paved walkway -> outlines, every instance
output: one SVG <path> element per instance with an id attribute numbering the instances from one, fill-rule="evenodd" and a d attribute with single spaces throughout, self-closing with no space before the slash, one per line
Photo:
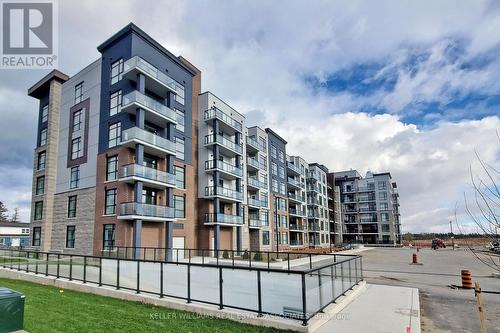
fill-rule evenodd
<path id="1" fill-rule="evenodd" d="M 315 333 L 328 333 L 333 332 L 337 333 L 358 332 L 385 333 L 421 333 L 420 322 L 419 297 L 418 289 L 414 288 L 389 286 L 370 284 L 366 284 L 366 291 L 344 308 L 329 321 L 317 329 Z"/>

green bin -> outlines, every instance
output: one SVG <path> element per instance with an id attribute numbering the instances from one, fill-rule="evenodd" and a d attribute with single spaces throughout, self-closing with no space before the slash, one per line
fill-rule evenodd
<path id="1" fill-rule="evenodd" d="M 22 293 L 11 290 L 11 289 L 0 287 L 0 333 L 13 332 L 13 331 L 22 330 L 23 328 L 24 309 L 25 297 Z"/>

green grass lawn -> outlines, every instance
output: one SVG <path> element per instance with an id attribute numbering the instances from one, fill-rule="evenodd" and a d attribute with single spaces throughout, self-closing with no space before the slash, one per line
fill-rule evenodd
<path id="1" fill-rule="evenodd" d="M 192 313 L 168 309 L 140 303 L 121 300 L 68 290 L 61 292 L 58 288 L 17 280 L 0 278 L 0 287 L 6 287 L 26 294 L 24 329 L 31 333 L 58 332 L 194 332 L 285 332 L 274 329 L 241 324 L 228 320 L 205 317 Z"/>

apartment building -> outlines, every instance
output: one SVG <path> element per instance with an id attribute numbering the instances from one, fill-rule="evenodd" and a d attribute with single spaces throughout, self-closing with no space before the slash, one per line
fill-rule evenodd
<path id="1" fill-rule="evenodd" d="M 307 245 L 307 208 L 306 185 L 306 171 L 308 168 L 308 164 L 301 156 L 287 156 L 287 192 L 289 207 L 289 217 L 290 247 L 301 247 Z"/>
<path id="2" fill-rule="evenodd" d="M 197 201 L 198 195 L 195 181 L 198 176 L 197 150 L 198 96 L 200 92 L 200 71 L 183 58 L 175 56 L 133 24 L 129 24 L 98 47 L 101 57 L 72 77 L 55 70 L 31 87 L 27 94 L 39 100 L 39 116 L 34 168 L 31 226 L 33 235 L 31 245 L 38 249 L 68 253 L 101 254 L 101 251 L 116 246 L 150 246 L 154 247 L 177 246 L 197 247 Z"/>
<path id="3" fill-rule="evenodd" d="M 308 228 L 308 240 L 309 246 L 320 247 L 330 246 L 330 228 L 328 207 L 327 184 L 327 178 L 328 170 L 323 164 L 311 163 L 307 171 L 306 185 L 307 195 L 307 206 Z"/>
<path id="4" fill-rule="evenodd" d="M 336 246 L 341 246 L 343 242 L 343 236 L 342 211 L 340 195 L 340 187 L 335 185 L 335 180 L 334 173 L 327 173 L 327 183 L 328 205 L 329 214 L 330 234 L 330 243 Z"/>
<path id="5" fill-rule="evenodd" d="M 367 172 L 366 176 L 362 177 L 355 169 L 349 171 L 335 172 L 334 177 L 335 185 L 339 187 L 342 207 L 343 223 L 343 242 L 356 242 L 368 244 L 378 244 L 397 245 L 401 243 L 400 217 L 399 210 L 399 196 L 396 182 L 392 180 L 390 172 L 380 173 L 375 173 Z"/>

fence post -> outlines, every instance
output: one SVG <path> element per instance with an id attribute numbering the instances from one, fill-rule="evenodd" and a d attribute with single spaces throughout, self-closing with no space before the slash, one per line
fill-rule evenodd
<path id="1" fill-rule="evenodd" d="M 137 284 L 136 293 L 139 294 L 140 292 L 140 261 L 137 261 Z"/>
<path id="2" fill-rule="evenodd" d="M 177 248 L 176 251 L 176 261 L 178 265 L 179 259 L 179 248 Z"/>
<path id="3" fill-rule="evenodd" d="M 220 299 L 219 304 L 219 309 L 223 309 L 223 286 L 222 271 L 222 267 L 219 267 L 219 295 Z"/>
<path id="4" fill-rule="evenodd" d="M 102 286 L 102 257 L 100 257 L 99 260 L 99 286 Z"/>
<path id="5" fill-rule="evenodd" d="M 290 254 L 288 251 L 287 255 L 288 267 L 288 272 L 290 269 Z"/>
<path id="6" fill-rule="evenodd" d="M 45 275 L 48 276 L 48 267 L 49 259 L 49 255 L 50 254 L 46 253 L 46 270 Z"/>
<path id="7" fill-rule="evenodd" d="M 188 264 L 187 271 L 187 303 L 191 303 L 191 266 L 192 265 Z"/>
<path id="8" fill-rule="evenodd" d="M 188 254 L 189 258 L 188 259 L 188 263 L 191 264 L 191 249 L 188 249 Z"/>
<path id="9" fill-rule="evenodd" d="M 86 274 L 87 262 L 87 258 L 88 257 L 84 256 L 84 260 L 83 273 L 83 283 L 86 283 Z"/>
<path id="10" fill-rule="evenodd" d="M 335 301 L 335 286 L 334 269 L 334 265 L 333 265 L 329 268 L 331 268 L 331 278 L 332 294 L 332 301 Z"/>
<path id="11" fill-rule="evenodd" d="M 56 278 L 59 278 L 60 272 L 60 254 L 58 254 L 57 257 L 57 271 Z"/>
<path id="12" fill-rule="evenodd" d="M 270 267 L 270 254 L 268 250 L 267 252 L 267 264 L 268 270 Z"/>
<path id="13" fill-rule="evenodd" d="M 160 262 L 160 298 L 163 298 L 163 283 L 164 285 L 163 278 L 163 262 Z"/>
<path id="14" fill-rule="evenodd" d="M 253 267 L 252 266 L 252 254 L 250 249 L 248 253 L 249 253 L 249 268 Z"/>
<path id="15" fill-rule="evenodd" d="M 341 263 L 340 268 L 341 266 L 341 278 L 342 284 L 341 282 L 342 288 L 342 292 L 343 294 L 345 290 L 344 283 L 344 271 L 343 273 L 344 268 L 343 270 L 344 263 Z"/>
<path id="16" fill-rule="evenodd" d="M 355 271 L 355 283 L 357 284 L 359 282 L 358 279 L 357 262 L 357 258 L 354 259 Z"/>
<path id="17" fill-rule="evenodd" d="M 202 264 L 204 264 L 204 260 L 205 262 L 204 257 L 204 249 L 200 250 L 202 251 Z"/>
<path id="18" fill-rule="evenodd" d="M 20 254 L 18 251 L 18 257 L 17 255 L 18 261 L 17 259 L 18 266 L 17 270 L 20 271 L 21 270 L 20 267 L 20 257 L 21 259 Z"/>
<path id="19" fill-rule="evenodd" d="M 70 260 L 69 275 L 69 280 L 72 281 L 72 255 L 70 255 Z"/>
<path id="20" fill-rule="evenodd" d="M 259 270 L 257 270 L 257 274 L 258 292 L 258 317 L 262 317 L 262 303 L 261 284 L 261 271 Z"/>
<path id="21" fill-rule="evenodd" d="M 234 269 L 234 260 L 235 254 L 233 250 L 232 253 L 232 265 Z"/>
<path id="22" fill-rule="evenodd" d="M 29 271 L 29 257 L 30 259 L 29 252 L 30 254 L 29 250 L 26 254 L 27 261 L 26 262 L 26 273 L 30 272 Z"/>
<path id="23" fill-rule="evenodd" d="M 306 298 L 306 288 L 305 273 L 301 273 L 302 283 L 302 317 L 303 315 L 302 321 L 303 319 L 302 325 L 305 326 L 307 325 L 308 318 L 307 317 Z"/>
<path id="24" fill-rule="evenodd" d="M 117 259 L 117 265 L 116 282 L 116 289 L 118 290 L 120 289 L 119 285 L 120 271 L 120 259 Z"/>
<path id="25" fill-rule="evenodd" d="M 349 288 L 352 287 L 352 279 L 351 264 L 351 260 L 348 260 L 348 264 L 349 276 L 349 284 L 350 284 Z"/>
<path id="26" fill-rule="evenodd" d="M 38 253 L 36 254 L 35 263 L 35 273 L 37 276 L 38 272 L 38 259 L 39 261 Z"/>
<path id="27" fill-rule="evenodd" d="M 364 277 L 363 274 L 362 258 L 363 257 L 359 257 L 360 261 L 360 267 L 361 279 L 362 281 Z"/>
<path id="28" fill-rule="evenodd" d="M 312 256 L 309 252 L 309 268 L 312 269 Z"/>
<path id="29" fill-rule="evenodd" d="M 321 271 L 322 270 L 318 270 L 318 280 L 319 296 L 319 300 L 320 310 L 323 306 L 322 287 Z M 320 311 L 323 312 L 323 310 Z"/>

